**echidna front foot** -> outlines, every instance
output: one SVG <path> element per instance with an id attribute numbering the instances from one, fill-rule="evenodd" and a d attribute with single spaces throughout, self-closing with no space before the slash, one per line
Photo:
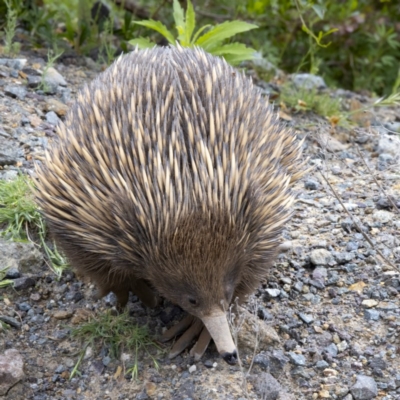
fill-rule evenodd
<path id="1" fill-rule="evenodd" d="M 160 341 L 164 342 L 168 341 L 181 334 L 182 335 L 173 346 L 169 354 L 169 358 L 172 359 L 184 351 L 198 336 L 199 339 L 189 353 L 197 360 L 199 360 L 207 348 L 211 339 L 211 337 L 203 324 L 201 320 L 191 315 L 187 315 L 185 318 L 165 332 L 160 339 Z"/>

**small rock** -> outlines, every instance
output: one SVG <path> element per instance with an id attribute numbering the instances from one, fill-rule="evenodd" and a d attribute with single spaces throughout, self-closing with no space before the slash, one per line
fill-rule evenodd
<path id="1" fill-rule="evenodd" d="M 8 390 L 12 387 L 24 377 L 23 367 L 24 363 L 21 354 L 15 349 L 7 349 L 0 357 L 0 395 L 2 396 L 7 394 Z"/>
<path id="2" fill-rule="evenodd" d="M 17 268 L 13 267 L 10 267 L 6 272 L 5 279 L 16 279 L 20 277 L 21 275 Z"/>
<path id="3" fill-rule="evenodd" d="M 385 224 L 393 220 L 394 215 L 390 212 L 385 210 L 376 210 L 372 215 L 373 219 L 384 224 Z"/>
<path id="4" fill-rule="evenodd" d="M 307 179 L 304 184 L 305 189 L 312 190 L 318 190 L 319 188 L 319 182 L 318 182 L 315 180 L 311 179 Z"/>
<path id="5" fill-rule="evenodd" d="M 358 375 L 356 379 L 357 379 L 356 383 L 352 386 L 350 390 L 355 400 L 367 400 L 372 399 L 377 396 L 378 392 L 376 383 L 374 379 L 370 377 L 363 375 Z"/>
<path id="6" fill-rule="evenodd" d="M 56 113 L 54 111 L 50 111 L 44 116 L 46 117 L 46 121 L 55 126 L 60 122 L 60 120 Z"/>
<path id="7" fill-rule="evenodd" d="M 268 295 L 269 297 L 273 298 L 278 297 L 281 293 L 282 292 L 278 289 L 265 289 L 265 291 Z"/>
<path id="8" fill-rule="evenodd" d="M 35 286 L 36 282 L 35 281 L 32 277 L 22 277 L 14 280 L 14 283 L 13 288 L 18 291 L 18 290 L 22 290 Z"/>
<path id="9" fill-rule="evenodd" d="M 289 357 L 293 364 L 299 366 L 305 366 L 306 364 L 306 360 L 304 356 L 303 355 L 292 352 L 289 352 Z"/>
<path id="10" fill-rule="evenodd" d="M 16 320 L 16 319 L 9 316 L 4 315 L 0 315 L 0 321 L 2 321 L 7 324 L 19 330 L 20 328 L 21 330 L 21 323 Z"/>
<path id="11" fill-rule="evenodd" d="M 61 320 L 67 319 L 71 317 L 72 317 L 73 313 L 71 311 L 67 310 L 60 310 L 53 313 L 53 317 L 56 319 Z"/>
<path id="12" fill-rule="evenodd" d="M 311 252 L 310 256 L 310 260 L 313 265 L 320 266 L 326 266 L 331 265 L 334 260 L 332 255 L 328 250 L 324 249 L 320 248 L 322 249 L 316 249 Z"/>
<path id="13" fill-rule="evenodd" d="M 364 318 L 367 320 L 371 320 L 375 321 L 379 320 L 380 316 L 380 312 L 376 310 L 374 310 L 366 309 L 364 312 Z"/>
<path id="14" fill-rule="evenodd" d="M 381 135 L 381 137 L 379 141 L 377 150 L 378 154 L 380 154 L 385 153 L 390 154 L 396 157 L 400 154 L 400 139 L 396 136 L 398 135 Z"/>
<path id="15" fill-rule="evenodd" d="M 195 366 L 194 364 L 190 366 L 188 370 L 190 374 L 191 372 L 191 374 L 195 372 L 196 372 L 197 369 L 196 364 Z"/>
<path id="16" fill-rule="evenodd" d="M 284 355 L 282 351 L 278 350 L 274 350 L 272 354 L 269 358 L 269 365 L 270 373 L 276 378 L 280 376 L 285 366 L 289 361 L 289 358 Z"/>
<path id="17" fill-rule="evenodd" d="M 4 93 L 9 96 L 13 98 L 18 98 L 19 100 L 23 100 L 25 97 L 27 93 L 27 91 L 25 87 L 24 86 L 16 85 L 8 85 L 4 87 Z"/>
<path id="18" fill-rule="evenodd" d="M 27 61 L 27 59 L 15 59 L 11 58 L 9 59 L 5 58 L 1 58 L 0 61 L 0 65 L 4 65 L 8 67 L 18 71 L 24 68 L 25 65 Z"/>
<path id="19" fill-rule="evenodd" d="M 292 74 L 291 79 L 294 85 L 299 89 L 307 89 L 305 90 L 319 89 L 326 88 L 326 84 L 323 79 L 322 77 L 307 73 L 302 73 L 298 74 Z"/>
<path id="20" fill-rule="evenodd" d="M 344 206 L 346 210 L 350 211 L 354 211 L 355 210 L 359 207 L 358 204 L 354 203 L 343 203 Z M 338 204 L 334 207 L 335 211 L 341 212 L 344 212 L 342 204 Z"/>
<path id="21" fill-rule="evenodd" d="M 325 376 L 335 376 L 339 373 L 334 369 L 331 368 L 327 368 L 323 370 L 324 377 Z"/>
<path id="22" fill-rule="evenodd" d="M 328 390 L 322 390 L 318 392 L 318 396 L 321 398 L 331 398 L 330 394 Z"/>
<path id="23" fill-rule="evenodd" d="M 255 383 L 256 389 L 259 394 L 262 395 L 262 399 L 269 400 L 276 400 L 281 392 L 282 388 L 278 381 L 269 373 L 262 373 L 258 378 Z"/>
<path id="24" fill-rule="evenodd" d="M 377 301 L 373 299 L 365 299 L 367 300 L 363 300 L 361 304 L 365 307 L 367 308 L 371 308 L 376 306 L 377 304 L 378 306 L 378 301 Z"/>
<path id="25" fill-rule="evenodd" d="M 36 76 L 28 75 L 27 78 L 27 85 L 30 89 L 31 88 L 35 89 L 40 86 L 42 82 L 42 80 L 41 76 Z"/>
<path id="26" fill-rule="evenodd" d="M 68 106 L 56 99 L 52 98 L 48 98 L 47 100 L 46 98 L 46 109 L 48 112 L 53 111 L 60 117 L 65 116 L 65 115 L 69 108 Z"/>
<path id="27" fill-rule="evenodd" d="M 325 351 L 333 357 L 336 357 L 338 353 L 338 349 L 336 345 L 337 344 L 331 343 L 330 345 L 325 348 Z"/>
<path id="28" fill-rule="evenodd" d="M 51 67 L 47 69 L 43 75 L 43 79 L 45 84 L 47 84 L 51 86 L 67 86 L 67 83 L 64 78 L 55 68 Z"/>
<path id="29" fill-rule="evenodd" d="M 314 320 L 313 316 L 308 314 L 300 313 L 299 312 L 299 316 L 301 320 L 307 324 L 309 324 L 313 322 Z"/>
<path id="30" fill-rule="evenodd" d="M 329 365 L 325 360 L 320 360 L 316 363 L 315 368 L 320 369 L 325 369 L 330 366 Z"/>

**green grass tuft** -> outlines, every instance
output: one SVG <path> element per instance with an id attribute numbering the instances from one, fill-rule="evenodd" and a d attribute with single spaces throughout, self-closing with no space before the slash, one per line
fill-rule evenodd
<path id="1" fill-rule="evenodd" d="M 158 368 L 158 364 L 156 359 L 150 352 L 151 349 L 155 349 L 160 350 L 160 347 L 150 338 L 147 327 L 134 324 L 127 311 L 115 316 L 109 311 L 71 330 L 72 336 L 81 340 L 84 344 L 84 348 L 80 355 L 77 363 L 71 373 L 70 378 L 79 373 L 78 368 L 81 361 L 88 346 L 95 346 L 99 348 L 104 346 L 108 348 L 111 356 L 116 358 L 120 355 L 122 351 L 134 353 L 134 360 L 127 372 L 132 374 L 132 378 L 138 378 L 138 358 L 139 352 L 146 352 L 152 359 L 155 367 Z"/>
<path id="2" fill-rule="evenodd" d="M 29 225 L 37 227 L 41 224 L 41 216 L 31 194 L 28 178 L 20 175 L 16 179 L 8 181 L 6 180 L 0 180 L 0 226 L 4 225 L 5 229 L 1 231 L 1 235 L 8 239 L 17 240 L 26 240 Z"/>
<path id="3" fill-rule="evenodd" d="M 7 239 L 18 241 L 32 240 L 28 232 L 34 233 L 38 237 L 40 245 L 43 249 L 47 256 L 49 266 L 59 278 L 65 269 L 69 267 L 66 259 L 58 250 L 55 244 L 49 246 L 46 242 L 47 229 L 41 214 L 33 198 L 32 189 L 32 183 L 28 177 L 19 174 L 15 180 L 0 180 L 0 235 Z"/>
<path id="4" fill-rule="evenodd" d="M 341 100 L 337 98 L 334 98 L 327 93 L 321 93 L 316 89 L 298 89 L 290 84 L 285 84 L 282 88 L 280 99 L 287 107 L 295 109 L 297 111 L 311 111 L 324 117 L 331 117 L 335 116 L 339 117 L 342 113 L 341 108 Z"/>

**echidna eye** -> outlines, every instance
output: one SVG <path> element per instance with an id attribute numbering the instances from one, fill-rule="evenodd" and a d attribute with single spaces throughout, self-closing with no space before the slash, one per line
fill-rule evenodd
<path id="1" fill-rule="evenodd" d="M 193 305 L 197 305 L 198 304 L 197 300 L 193 298 L 189 298 L 189 303 Z"/>

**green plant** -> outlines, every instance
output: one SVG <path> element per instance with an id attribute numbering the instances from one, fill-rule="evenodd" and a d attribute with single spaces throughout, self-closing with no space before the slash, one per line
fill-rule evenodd
<path id="1" fill-rule="evenodd" d="M 8 181 L 4 180 L 0 180 L 0 226 L 5 227 L 0 233 L 5 238 L 18 241 L 30 239 L 30 231 L 36 234 L 40 245 L 46 253 L 48 261 L 50 267 L 59 278 L 62 275 L 63 271 L 69 266 L 64 256 L 58 251 L 56 245 L 48 246 L 46 241 L 47 231 L 44 221 L 32 197 L 32 192 L 31 183 L 28 178 L 22 175 L 18 175 L 16 179 Z"/>
<path id="2" fill-rule="evenodd" d="M 194 34 L 195 24 L 195 15 L 192 3 L 188 0 L 187 3 L 186 15 L 177 0 L 173 0 L 173 16 L 175 23 L 175 27 L 178 33 L 176 37 L 166 26 L 159 21 L 149 20 L 135 22 L 136 24 L 141 25 L 156 31 L 165 37 L 170 44 L 175 46 L 177 42 L 184 47 L 190 47 L 199 46 L 211 54 L 224 57 L 226 61 L 234 65 L 238 64 L 242 61 L 252 59 L 255 50 L 247 47 L 244 44 L 236 42 L 223 45 L 223 41 L 239 33 L 248 31 L 257 28 L 256 25 L 247 23 L 242 21 L 228 21 L 211 27 L 211 25 L 205 25 L 200 28 Z M 149 39 L 141 37 L 128 42 L 141 48 L 152 47 L 155 45 Z"/>
<path id="3" fill-rule="evenodd" d="M 43 73 L 41 78 L 41 82 L 39 86 L 39 89 L 44 90 L 42 91 L 47 92 L 49 91 L 49 87 L 47 82 L 46 81 L 46 77 L 49 70 L 49 69 L 54 67 L 55 61 L 63 54 L 63 50 L 59 51 L 55 45 L 55 50 L 49 49 L 47 55 L 47 62 L 44 68 Z"/>
<path id="4" fill-rule="evenodd" d="M 343 114 L 341 110 L 341 101 L 339 98 L 335 98 L 326 93 L 320 92 L 316 89 L 298 89 L 288 82 L 282 88 L 280 99 L 285 105 L 298 111 L 312 111 L 319 115 L 326 117 L 332 117 L 334 116 L 339 117 Z"/>
<path id="5" fill-rule="evenodd" d="M 14 240 L 27 240 L 27 231 L 29 226 L 39 226 L 41 220 L 41 216 L 30 194 L 30 189 L 28 181 L 24 176 L 20 175 L 15 179 L 10 181 L 0 180 L 0 225 L 4 225 L 5 229 L 1 233 L 2 236 Z"/>
<path id="6" fill-rule="evenodd" d="M 12 0 L 4 0 L 7 10 L 6 25 L 4 31 L 5 35 L 4 42 L 5 45 L 3 50 L 6 55 L 12 55 L 17 54 L 20 50 L 20 43 L 13 42 L 18 21 L 18 15 L 20 11 L 17 7 L 12 4 Z"/>
<path id="7" fill-rule="evenodd" d="M 308 27 L 303 17 L 301 6 L 299 0 L 294 0 L 302 25 L 302 29 L 308 36 L 308 41 L 309 47 L 307 53 L 303 57 L 297 69 L 301 70 L 308 61 L 310 65 L 309 72 L 313 74 L 317 74 L 319 70 L 319 66 L 322 61 L 316 57 L 318 49 L 323 48 L 327 48 L 332 42 L 322 43 L 325 38 L 338 30 L 337 28 L 328 29 L 325 33 L 322 29 L 318 32 L 318 36 L 314 33 L 313 28 L 315 23 L 323 19 L 326 11 L 326 7 L 321 0 L 315 4 L 309 3 L 306 5 L 315 12 L 316 17 L 310 19 Z"/>
<path id="8" fill-rule="evenodd" d="M 5 288 L 5 287 L 13 285 L 14 281 L 9 279 L 4 279 L 6 275 L 9 268 L 9 267 L 0 266 L 0 288 Z"/>
<path id="9" fill-rule="evenodd" d="M 158 368 L 158 363 L 155 357 L 151 354 L 150 349 L 161 350 L 149 336 L 148 332 L 146 327 L 141 327 L 134 324 L 127 311 L 116 316 L 111 314 L 111 312 L 107 312 L 92 319 L 76 328 L 72 328 L 71 334 L 85 343 L 76 365 L 71 373 L 70 378 L 79 373 L 78 369 L 79 365 L 88 346 L 107 347 L 111 356 L 117 358 L 122 351 L 134 352 L 134 359 L 133 363 L 126 373 L 132 373 L 132 378 L 137 378 L 138 374 L 138 360 L 139 352 L 144 352 L 149 355 L 152 360 L 155 367 Z"/>

